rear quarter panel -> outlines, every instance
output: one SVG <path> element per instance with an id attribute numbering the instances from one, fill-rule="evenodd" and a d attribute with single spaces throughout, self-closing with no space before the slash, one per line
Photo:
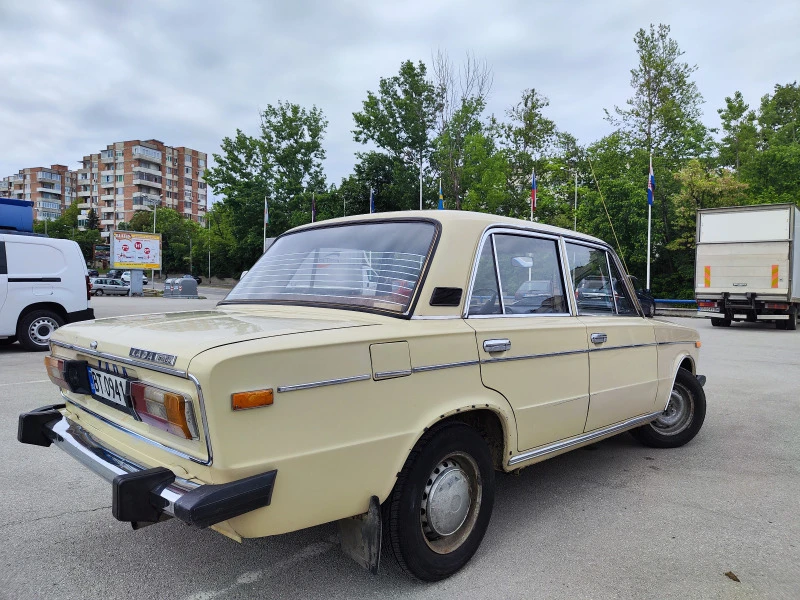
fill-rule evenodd
<path id="1" fill-rule="evenodd" d="M 198 376 L 205 390 L 208 424 L 214 452 L 213 481 L 223 482 L 274 469 L 279 469 L 271 505 L 228 522 L 241 537 L 256 537 L 295 530 L 365 512 L 372 494 L 385 501 L 411 449 L 427 427 L 450 415 L 477 407 L 492 409 L 500 418 L 507 436 L 515 435 L 512 412 L 502 397 L 481 385 L 474 332 L 460 319 L 436 321 L 403 321 L 391 319 L 379 327 L 366 327 L 293 335 L 220 347 L 200 354 L 191 362 L 190 371 Z M 407 340 L 413 374 L 374 381 L 369 345 Z M 231 408 L 231 393 L 266 388 L 276 390 L 272 406 L 234 412 Z M 365 380 L 292 391 L 277 391 L 283 387 L 365 375 Z M 471 361 L 471 365 L 421 371 L 417 368 Z"/>

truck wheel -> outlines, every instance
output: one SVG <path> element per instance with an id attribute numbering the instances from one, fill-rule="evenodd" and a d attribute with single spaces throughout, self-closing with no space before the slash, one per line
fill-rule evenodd
<path id="1" fill-rule="evenodd" d="M 425 581 L 437 581 L 452 575 L 466 564 L 477 550 L 487 529 L 493 507 L 494 493 L 494 470 L 491 456 L 486 442 L 476 430 L 462 423 L 452 422 L 429 430 L 419 441 L 410 454 L 384 507 L 388 544 L 401 568 L 411 575 Z"/>
<path id="2" fill-rule="evenodd" d="M 49 349 L 49 341 L 50 337 L 54 331 L 64 324 L 63 319 L 57 314 L 47 310 L 35 310 L 23 316 L 19 322 L 17 332 L 17 337 L 20 343 L 26 350 L 33 351 L 45 351 Z"/>
<path id="3" fill-rule="evenodd" d="M 666 410 L 654 421 L 646 425 L 631 430 L 631 434 L 641 443 L 647 446 L 659 448 L 674 448 L 686 444 L 696 436 L 703 424 L 706 411 L 706 400 L 703 388 L 694 375 L 681 367 L 678 371 Z"/>
<path id="4" fill-rule="evenodd" d="M 730 327 L 731 323 L 731 319 L 726 317 L 727 318 L 719 318 L 713 317 L 715 318 L 711 318 L 711 322 L 712 326 L 723 327 Z"/>
<path id="5" fill-rule="evenodd" d="M 789 317 L 788 321 L 784 321 L 785 325 L 785 329 L 793 331 L 797 330 L 797 306 L 792 306 L 789 311 Z"/>

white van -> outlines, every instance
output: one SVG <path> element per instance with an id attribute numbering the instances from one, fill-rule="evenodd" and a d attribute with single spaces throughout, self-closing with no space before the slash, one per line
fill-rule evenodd
<path id="1" fill-rule="evenodd" d="M 83 255 L 77 243 L 71 240 L 53 239 L 37 235 L 0 230 L 0 345 L 8 345 L 18 340 L 23 347 L 29 350 L 48 350 L 50 336 L 54 330 L 65 324 L 94 318 L 94 310 L 89 307 L 90 285 Z"/>

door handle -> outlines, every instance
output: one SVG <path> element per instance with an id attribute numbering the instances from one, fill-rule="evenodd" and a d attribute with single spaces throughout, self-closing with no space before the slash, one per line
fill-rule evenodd
<path id="1" fill-rule="evenodd" d="M 607 335 L 604 333 L 592 333 L 590 337 L 592 343 L 599 344 L 605 343 L 607 340 Z"/>
<path id="2" fill-rule="evenodd" d="M 506 339 L 491 339 L 483 341 L 483 349 L 489 353 L 502 352 L 510 350 L 511 346 L 510 340 Z"/>

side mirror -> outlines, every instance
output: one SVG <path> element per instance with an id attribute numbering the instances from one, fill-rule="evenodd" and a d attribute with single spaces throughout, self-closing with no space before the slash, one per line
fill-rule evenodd
<path id="1" fill-rule="evenodd" d="M 528 268 L 532 268 L 533 264 L 533 257 L 519 256 L 521 257 L 514 257 L 510 260 L 512 260 L 512 265 L 517 267 Z"/>

